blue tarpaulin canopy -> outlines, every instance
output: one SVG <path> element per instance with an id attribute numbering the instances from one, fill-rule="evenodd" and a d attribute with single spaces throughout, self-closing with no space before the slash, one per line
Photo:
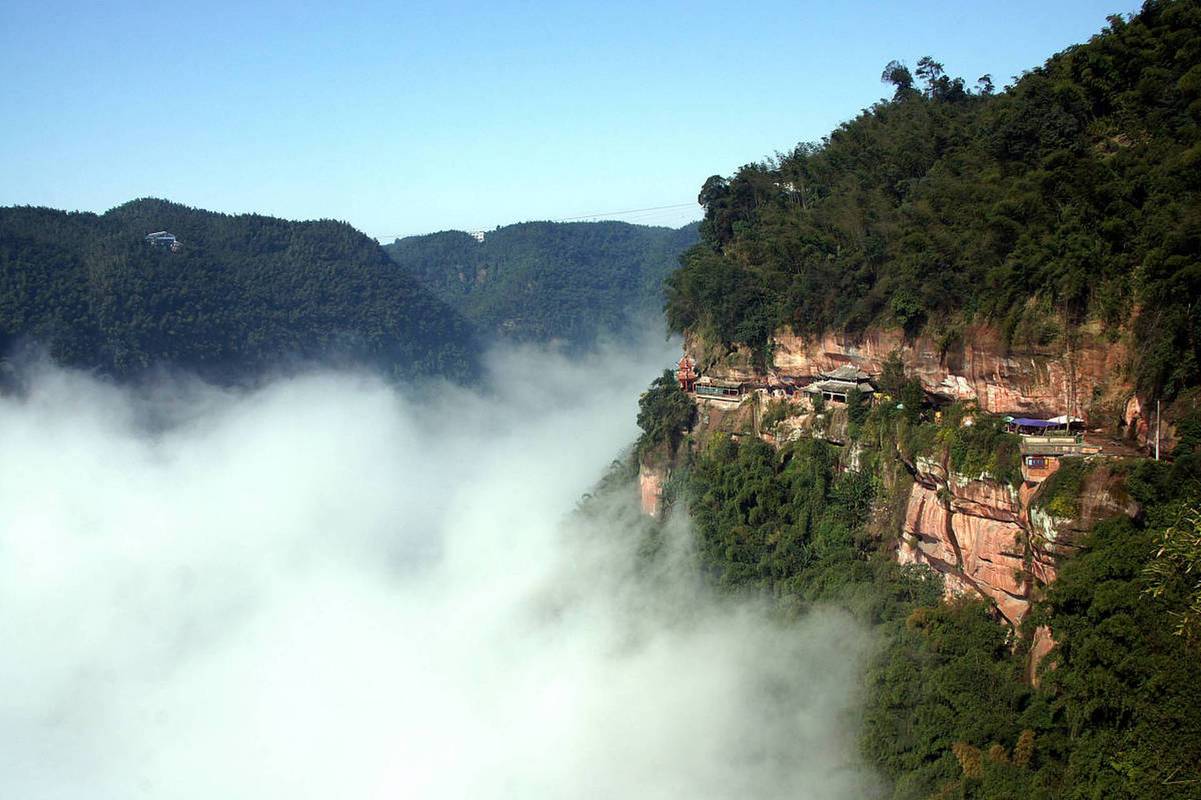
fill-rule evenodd
<path id="1" fill-rule="evenodd" d="M 1044 428 L 1062 427 L 1064 423 L 1049 420 L 1022 418 L 1015 418 L 1009 423 L 1021 427 Z"/>

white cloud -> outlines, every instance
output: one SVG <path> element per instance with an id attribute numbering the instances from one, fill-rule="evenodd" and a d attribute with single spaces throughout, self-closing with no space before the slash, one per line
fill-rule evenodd
<path id="1" fill-rule="evenodd" d="M 683 522 L 671 529 L 673 557 L 648 570 L 635 559 L 635 515 L 624 506 L 593 522 L 569 517 L 576 501 L 634 434 L 635 398 L 670 355 L 654 347 L 576 362 L 526 349 L 493 354 L 491 390 L 477 393 L 445 385 L 398 391 L 362 374 L 318 373 L 280 379 L 258 390 L 234 392 L 179 381 L 133 392 L 54 368 L 37 371 L 25 396 L 0 402 L 0 798 L 626 798 L 861 797 L 872 785 L 857 767 L 850 718 L 863 633 L 833 611 L 781 626 L 754 604 L 722 602 L 706 593 L 689 561 Z"/>

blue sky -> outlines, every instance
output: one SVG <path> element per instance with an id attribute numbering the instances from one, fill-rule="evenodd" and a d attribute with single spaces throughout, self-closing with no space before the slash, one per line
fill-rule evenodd
<path id="1" fill-rule="evenodd" d="M 409 3 L 65 3 L 0 0 L 0 205 L 27 204 L 101 211 L 138 196 L 159 196 L 223 212 L 253 211 L 297 219 L 328 217 L 346 220 L 378 239 L 450 228 L 488 228 L 518 220 L 562 218 L 691 203 L 705 178 L 821 135 L 889 92 L 878 80 L 886 61 L 933 55 L 955 76 L 993 75 L 998 84 L 1101 29 L 1107 14 L 1134 11 L 1135 0 L 1011 0 L 1007 2 L 801 2 Z M 677 225 L 699 215 L 694 206 L 619 216 L 632 221 Z"/>

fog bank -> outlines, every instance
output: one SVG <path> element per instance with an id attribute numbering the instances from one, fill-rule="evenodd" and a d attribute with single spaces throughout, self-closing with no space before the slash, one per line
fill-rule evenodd
<path id="1" fill-rule="evenodd" d="M 865 637 L 846 617 L 829 611 L 782 627 L 753 604 L 715 600 L 696 579 L 684 520 L 672 525 L 665 557 L 650 568 L 636 558 L 637 516 L 627 502 L 614 502 L 599 519 L 572 516 L 576 502 L 634 435 L 637 395 L 672 356 L 660 345 L 579 362 L 529 349 L 493 353 L 486 393 L 445 386 L 418 393 L 396 389 L 366 374 L 315 372 L 238 393 L 180 381 L 137 391 L 114 388 L 76 373 L 44 367 L 28 378 L 28 392 L 0 403 L 0 798 L 859 798 L 872 787 L 856 763 L 850 714 Z"/>

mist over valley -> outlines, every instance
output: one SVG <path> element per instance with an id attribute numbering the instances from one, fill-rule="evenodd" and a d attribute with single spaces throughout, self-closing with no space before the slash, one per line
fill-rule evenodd
<path id="1" fill-rule="evenodd" d="M 630 493 L 605 496 L 587 515 L 574 512 L 581 497 L 634 437 L 634 399 L 674 348 L 659 344 L 598 354 L 585 365 L 535 348 L 494 350 L 481 391 L 440 383 L 419 394 L 363 371 L 318 371 L 239 391 L 188 380 L 130 389 L 46 364 L 30 368 L 23 394 L 0 399 L 0 636 L 6 644 L 0 667 L 0 795 L 7 797 L 352 797 L 783 796 L 860 797 L 872 779 L 853 754 L 853 667 L 865 654 L 869 639 L 847 615 L 827 610 L 786 625 L 762 603 L 717 597 L 699 578 L 686 518 L 675 520 L 657 559 L 638 555 L 647 530 Z"/>

